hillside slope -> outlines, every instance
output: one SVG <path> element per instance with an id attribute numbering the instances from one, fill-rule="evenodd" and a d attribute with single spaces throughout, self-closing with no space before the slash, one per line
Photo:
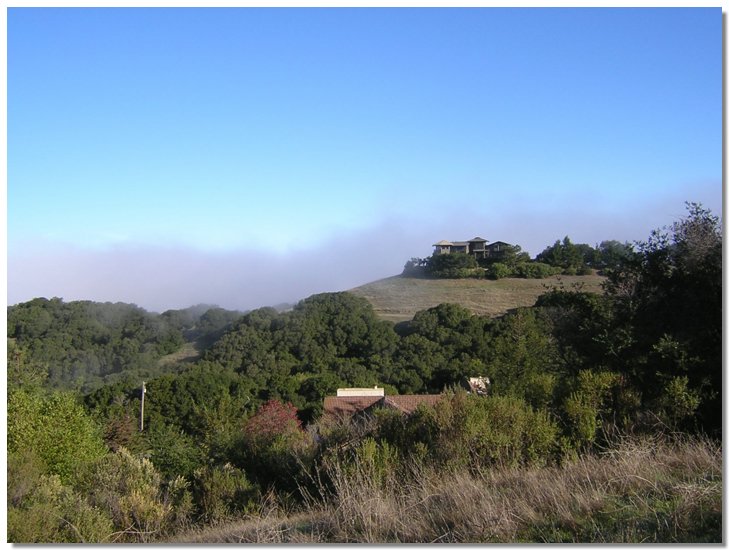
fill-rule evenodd
<path id="1" fill-rule="evenodd" d="M 605 278 L 597 275 L 588 276 L 557 276 L 544 279 L 530 279 L 508 278 L 497 280 L 459 279 L 423 279 L 395 276 L 372 282 L 350 290 L 353 294 L 366 298 L 371 304 L 380 318 L 396 322 L 411 319 L 417 311 L 436 306 L 441 303 L 457 303 L 480 315 L 499 316 L 514 308 L 532 306 L 538 297 L 550 288 L 559 287 L 580 289 L 587 292 L 602 293 L 601 285 Z"/>

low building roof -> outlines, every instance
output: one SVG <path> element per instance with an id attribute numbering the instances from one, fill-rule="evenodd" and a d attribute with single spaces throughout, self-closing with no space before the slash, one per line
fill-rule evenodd
<path id="1" fill-rule="evenodd" d="M 420 404 L 434 405 L 442 398 L 442 394 L 431 395 L 427 394 L 420 395 L 391 395 L 382 397 L 374 396 L 351 396 L 341 397 L 328 396 L 324 398 L 323 408 L 326 415 L 337 417 L 350 417 L 360 412 L 369 411 L 379 407 L 394 409 L 407 414 L 414 412 Z"/>
<path id="2" fill-rule="evenodd" d="M 351 416 L 360 411 L 367 409 L 378 401 L 384 398 L 380 396 L 345 396 L 347 397 L 325 396 L 323 406 L 324 412 L 336 416 Z"/>
<path id="3" fill-rule="evenodd" d="M 488 241 L 480 237 L 474 237 L 468 242 L 488 242 Z"/>
<path id="4" fill-rule="evenodd" d="M 432 245 L 433 246 L 449 246 L 453 244 L 449 241 L 445 240 L 442 240 Z"/>
<path id="5" fill-rule="evenodd" d="M 394 395 L 386 396 L 383 401 L 382 406 L 399 410 L 407 414 L 414 412 L 420 404 L 424 404 L 432 406 L 442 399 L 442 394 L 435 394 L 433 395 L 425 394 L 419 395 Z"/>

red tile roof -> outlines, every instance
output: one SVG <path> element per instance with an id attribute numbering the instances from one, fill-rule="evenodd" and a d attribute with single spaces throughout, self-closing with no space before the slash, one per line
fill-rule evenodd
<path id="1" fill-rule="evenodd" d="M 391 395 L 383 397 L 376 396 L 346 397 L 325 397 L 323 406 L 325 415 L 337 417 L 350 417 L 357 413 L 367 410 L 371 410 L 375 408 L 389 408 L 401 411 L 406 414 L 412 414 L 421 403 L 431 406 L 435 405 L 442 397 L 442 395 Z"/>
<path id="2" fill-rule="evenodd" d="M 385 396 L 383 406 L 391 406 L 408 414 L 413 413 L 421 403 L 431 406 L 435 405 L 443 396 L 439 394 L 433 395 L 397 395 Z"/>
<path id="3" fill-rule="evenodd" d="M 384 397 L 379 396 L 347 396 L 343 397 L 329 396 L 324 398 L 324 413 L 336 416 L 350 416 L 371 406 Z"/>

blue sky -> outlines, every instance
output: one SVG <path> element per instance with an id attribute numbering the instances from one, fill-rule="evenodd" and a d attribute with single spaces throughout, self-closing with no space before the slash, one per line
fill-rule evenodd
<path id="1" fill-rule="evenodd" d="M 8 302 L 13 303 L 39 296 L 133 302 L 155 311 L 202 302 L 245 308 L 296 300 L 314 292 L 345 289 L 399 272 L 409 257 L 429 255 L 436 240 L 481 237 L 519 244 L 533 255 L 567 234 L 576 242 L 645 239 L 653 228 L 672 223 L 684 213 L 684 201 L 698 201 L 720 214 L 722 191 L 722 8 L 573 9 L 89 9 L 10 8 L 8 14 Z"/>

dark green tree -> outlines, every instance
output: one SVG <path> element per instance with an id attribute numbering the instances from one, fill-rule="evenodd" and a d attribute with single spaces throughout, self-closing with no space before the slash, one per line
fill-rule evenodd
<path id="1" fill-rule="evenodd" d="M 687 203 L 688 215 L 668 228 L 654 231 L 646 242 L 638 243 L 636 252 L 624 265 L 610 274 L 606 292 L 616 300 L 620 325 L 630 332 L 632 344 L 623 350 L 623 369 L 645 394 L 646 400 L 661 401 L 661 394 L 666 388 L 679 386 L 675 378 L 684 376 L 688 379 L 687 391 L 695 391 L 700 399 L 697 412 L 700 425 L 709 430 L 721 430 L 722 322 L 722 237 L 720 219 L 699 204 Z"/>

